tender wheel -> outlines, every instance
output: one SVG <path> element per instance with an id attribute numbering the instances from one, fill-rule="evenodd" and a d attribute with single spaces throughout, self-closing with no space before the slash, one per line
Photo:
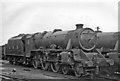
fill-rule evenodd
<path id="1" fill-rule="evenodd" d="M 55 63 L 51 63 L 51 70 L 54 72 L 58 72 L 60 67 L 60 66 L 56 61 Z"/>
<path id="2" fill-rule="evenodd" d="M 13 62 L 9 57 L 9 63 L 13 64 Z"/>
<path id="3" fill-rule="evenodd" d="M 62 66 L 61 70 L 63 74 L 67 75 L 69 71 L 69 66 Z"/>
<path id="4" fill-rule="evenodd" d="M 75 66 L 74 70 L 75 68 L 74 74 L 75 72 L 75 76 L 80 77 L 83 75 L 84 70 L 83 69 L 82 64 L 78 63 L 77 64 L 76 62 Z"/>
<path id="5" fill-rule="evenodd" d="M 25 66 L 29 65 L 28 59 L 26 58 L 22 60 L 24 61 L 22 62 L 23 66 Z M 32 64 L 33 66 L 33 63 Z"/>
<path id="6" fill-rule="evenodd" d="M 33 58 L 32 64 L 34 68 L 38 68 L 39 63 L 38 60 L 37 56 L 36 54 Z"/>
<path id="7" fill-rule="evenodd" d="M 48 68 L 50 64 L 47 62 L 46 61 L 46 57 L 43 57 L 42 61 L 41 62 L 41 66 L 43 70 L 48 70 Z"/>
<path id="8" fill-rule="evenodd" d="M 23 60 L 22 65 L 25 66 L 26 66 L 26 62 L 27 61 Z"/>
<path id="9" fill-rule="evenodd" d="M 14 57 L 13 60 L 13 64 L 16 65 L 17 63 L 17 58 Z"/>
<path id="10" fill-rule="evenodd" d="M 12 57 L 9 57 L 6 59 L 10 62 L 9 63 L 13 64 Z"/>

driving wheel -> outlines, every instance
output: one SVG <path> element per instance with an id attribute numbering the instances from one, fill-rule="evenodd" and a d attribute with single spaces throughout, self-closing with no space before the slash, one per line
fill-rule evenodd
<path id="1" fill-rule="evenodd" d="M 51 70 L 54 72 L 58 72 L 60 67 L 60 65 L 56 62 L 52 63 L 51 64 Z"/>
<path id="2" fill-rule="evenodd" d="M 75 72 L 75 76 L 80 77 L 82 76 L 84 71 L 83 72 L 83 67 L 81 63 L 77 63 L 76 62 L 75 66 L 74 70 L 75 68 L 74 74 Z"/>

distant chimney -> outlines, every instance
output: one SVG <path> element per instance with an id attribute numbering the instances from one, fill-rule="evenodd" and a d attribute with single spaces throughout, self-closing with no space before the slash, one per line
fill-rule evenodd
<path id="1" fill-rule="evenodd" d="M 84 28 L 83 27 L 84 24 L 76 24 L 76 29 Z"/>
<path id="2" fill-rule="evenodd" d="M 101 28 L 97 27 L 97 31 L 99 31 L 99 29 Z"/>

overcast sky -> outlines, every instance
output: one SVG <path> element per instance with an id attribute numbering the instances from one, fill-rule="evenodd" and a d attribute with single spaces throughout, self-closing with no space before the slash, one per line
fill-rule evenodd
<path id="1" fill-rule="evenodd" d="M 102 31 L 107 32 L 114 32 L 118 31 L 118 1 L 116 0 L 98 0 L 100 1 L 94 0 L 78 0 L 80 1 L 74 0 L 53 0 L 47 1 L 49 0 L 39 0 L 41 1 L 33 0 L 29 0 L 31 1 L 25 0 L 21 0 L 21 2 L 19 1 L 12 0 L 10 1 L 5 1 L 1 2 L 0 7 L 0 25 L 1 23 L 0 32 L 0 41 L 0 45 L 7 43 L 7 40 L 11 37 L 12 37 L 21 33 L 28 33 L 32 34 L 33 33 L 47 31 L 51 31 L 57 28 L 59 28 L 63 30 L 71 30 L 75 29 L 75 24 L 79 23 L 83 23 L 84 25 L 84 27 L 89 27 L 95 30 L 98 25 Z"/>

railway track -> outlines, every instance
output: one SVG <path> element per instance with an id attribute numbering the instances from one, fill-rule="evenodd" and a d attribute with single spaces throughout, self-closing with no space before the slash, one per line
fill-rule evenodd
<path id="1" fill-rule="evenodd" d="M 18 78 L 8 75 L 10 76 L 6 75 L 0 75 L 0 76 L 2 79 L 2 81 L 7 81 L 5 80 L 10 81 L 27 81 L 29 80 L 19 78 L 17 77 Z"/>
<path id="2" fill-rule="evenodd" d="M 106 76 L 101 75 L 97 76 L 92 76 L 92 77 L 88 75 L 78 78 L 74 76 L 68 75 L 63 75 L 64 79 L 67 80 L 75 80 L 88 81 L 94 81 L 98 80 L 102 81 L 100 80 L 109 81 L 120 81 L 120 79 Z M 12 76 L 8 74 L 9 75 L 3 74 L 0 75 L 0 76 L 2 79 L 2 81 L 7 81 L 5 80 L 12 81 L 32 81 L 32 79 L 30 79 L 23 77 L 24 78 Z M 48 73 L 49 74 L 45 73 L 42 75 L 53 77 L 58 77 L 55 75 L 51 75 Z M 59 78 L 58 80 L 60 80 Z M 55 72 L 55 74 L 56 74 L 56 73 Z M 37 78 L 37 80 L 38 80 L 38 79 Z"/>
<path id="3" fill-rule="evenodd" d="M 80 79 L 82 81 L 94 81 L 98 80 L 102 81 L 100 80 L 109 81 L 120 81 L 120 80 L 115 79 L 102 76 L 101 75 L 101 79 L 100 77 L 98 78 L 94 78 L 92 79 L 88 78 L 84 78 L 72 79 L 65 76 L 68 80 L 79 80 Z M 0 75 L 1 78 L 2 76 L 2 81 L 7 81 L 5 80 L 10 81 L 32 81 L 32 78 L 31 80 L 29 79 L 23 79 L 16 77 L 18 78 L 14 77 L 5 75 Z M 60 80 L 59 78 L 58 80 Z M 66 80 L 65 78 L 64 80 Z M 34 80 L 35 80 L 35 79 L 34 78 Z"/>

